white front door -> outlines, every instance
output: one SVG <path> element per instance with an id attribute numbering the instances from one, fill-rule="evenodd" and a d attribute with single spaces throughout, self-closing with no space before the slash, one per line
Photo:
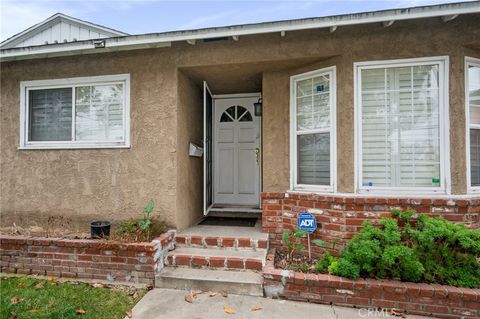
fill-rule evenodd
<path id="1" fill-rule="evenodd" d="M 254 103 L 258 101 L 259 95 L 246 97 L 214 99 L 214 116 L 213 120 L 214 128 L 214 200 L 215 206 L 247 206 L 258 207 L 260 203 L 260 188 L 261 148 L 260 144 L 261 138 L 261 118 L 254 115 Z"/>

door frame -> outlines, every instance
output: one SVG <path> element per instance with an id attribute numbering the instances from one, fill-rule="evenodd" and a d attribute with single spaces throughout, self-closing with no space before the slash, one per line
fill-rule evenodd
<path id="1" fill-rule="evenodd" d="M 248 212 L 259 212 L 261 207 L 261 197 L 263 177 L 263 128 L 262 117 L 259 118 L 259 131 L 260 135 L 259 142 L 259 147 L 260 151 L 259 156 L 259 175 L 258 186 L 259 188 L 258 205 L 247 205 L 249 206 L 235 205 L 229 206 L 223 205 L 223 207 L 217 207 L 213 197 L 213 205 L 207 211 L 216 211 L 233 212 L 237 211 Z M 215 120 L 215 109 L 216 101 L 222 99 L 251 98 L 261 98 L 262 96 L 261 92 L 256 92 L 252 93 L 226 94 L 213 94 L 212 97 L 213 101 L 212 106 L 212 132 L 213 130 L 212 139 L 212 181 L 216 179 L 214 175 L 215 171 L 216 149 L 215 144 L 216 138 L 215 133 L 217 124 Z M 215 184 L 213 181 L 212 184 L 212 195 L 215 194 Z"/>

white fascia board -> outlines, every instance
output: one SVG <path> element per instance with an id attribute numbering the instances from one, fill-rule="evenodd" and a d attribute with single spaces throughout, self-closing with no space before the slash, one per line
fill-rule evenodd
<path id="1" fill-rule="evenodd" d="M 304 30 L 345 26 L 392 21 L 438 17 L 453 15 L 480 13 L 480 1 L 463 3 L 447 4 L 432 6 L 390 10 L 315 18 L 272 22 L 193 30 L 138 35 L 110 38 L 106 38 L 106 48 L 103 52 L 98 49 L 93 53 L 109 52 L 108 48 L 120 48 L 124 50 L 142 48 L 155 44 L 155 47 L 166 42 L 168 47 L 172 42 L 213 38 L 239 36 L 280 32 Z M 93 49 L 92 39 L 77 43 L 69 44 L 61 44 L 0 50 L 0 59 L 4 61 L 17 60 L 56 55 L 67 55 L 84 54 L 84 50 Z"/>

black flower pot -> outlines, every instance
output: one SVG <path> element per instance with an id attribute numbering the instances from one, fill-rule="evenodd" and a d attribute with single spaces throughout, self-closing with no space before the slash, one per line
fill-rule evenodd
<path id="1" fill-rule="evenodd" d="M 92 222 L 91 223 L 91 238 L 97 239 L 100 238 L 105 238 L 110 236 L 111 222 L 107 221 L 94 221 Z"/>

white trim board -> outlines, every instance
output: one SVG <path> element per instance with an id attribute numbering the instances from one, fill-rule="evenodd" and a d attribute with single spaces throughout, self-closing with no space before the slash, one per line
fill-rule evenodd
<path id="1" fill-rule="evenodd" d="M 464 76 L 465 90 L 465 129 L 466 137 L 465 141 L 466 157 L 466 171 L 467 189 L 467 193 L 474 194 L 480 194 L 480 186 L 471 186 L 471 173 L 470 150 L 470 131 L 471 127 L 470 120 L 470 109 L 469 86 L 468 67 L 473 65 L 480 67 L 480 58 L 465 57 L 464 71 L 465 77 Z"/>
<path id="2" fill-rule="evenodd" d="M 354 63 L 354 132 L 355 150 L 354 154 L 355 158 L 354 170 L 355 174 L 355 193 L 366 194 L 370 193 L 382 196 L 393 192 L 397 194 L 421 194 L 425 195 L 440 194 L 446 195 L 451 194 L 450 152 L 449 97 L 449 56 L 438 56 L 436 57 L 428 57 L 405 59 L 386 60 L 358 62 Z M 362 136 L 361 125 L 362 121 L 361 106 L 361 93 L 360 71 L 365 69 L 423 65 L 426 64 L 439 66 L 439 79 L 440 85 L 439 89 L 440 127 L 440 187 L 375 187 L 362 185 L 362 150 L 360 136 Z"/>

